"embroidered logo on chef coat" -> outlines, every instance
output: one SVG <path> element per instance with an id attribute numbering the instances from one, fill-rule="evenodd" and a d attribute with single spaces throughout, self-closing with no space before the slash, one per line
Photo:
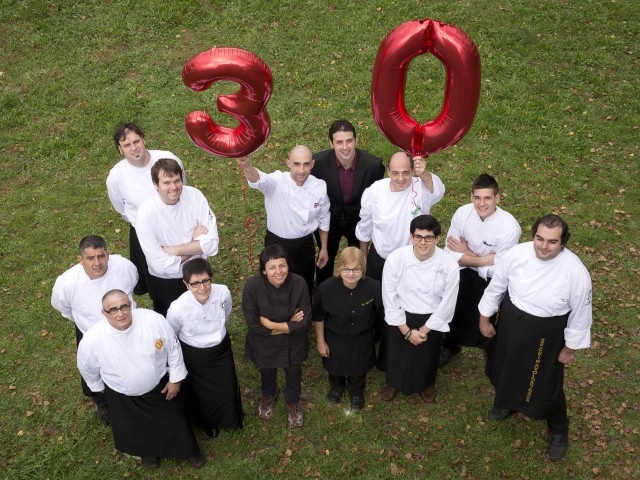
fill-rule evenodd
<path id="1" fill-rule="evenodd" d="M 158 338 L 155 342 L 155 348 L 158 350 L 162 349 L 163 345 L 163 343 L 162 339 Z"/>

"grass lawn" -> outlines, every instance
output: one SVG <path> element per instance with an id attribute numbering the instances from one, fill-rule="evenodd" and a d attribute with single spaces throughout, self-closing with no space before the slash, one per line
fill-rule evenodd
<path id="1" fill-rule="evenodd" d="M 622 0 L 388 1 L 369 2 L 164 0 L 131 2 L 2 0 L 0 12 L 0 200 L 0 289 L 0 465 L 9 479 L 108 478 L 441 478 L 446 479 L 639 478 L 640 323 L 638 281 L 640 90 L 638 53 L 640 4 Z M 357 126 L 359 146 L 386 159 L 396 150 L 377 129 L 370 111 L 370 81 L 377 48 L 386 34 L 404 22 L 425 17 L 457 25 L 475 41 L 482 60 L 482 91 L 474 126 L 456 146 L 429 158 L 429 165 L 447 184 L 447 196 L 431 211 L 447 227 L 456 208 L 468 202 L 470 181 L 482 171 L 496 175 L 503 191 L 501 205 L 520 221 L 526 241 L 531 223 L 542 214 L 558 212 L 571 226 L 570 246 L 590 269 L 594 285 L 594 322 L 591 348 L 580 352 L 564 378 L 571 422 L 569 455 L 554 465 L 546 459 L 547 438 L 544 423 L 515 416 L 499 423 L 486 419 L 493 398 L 480 352 L 468 348 L 438 375 L 438 404 L 426 407 L 415 395 L 384 404 L 377 395 L 385 376 L 375 371 L 369 375 L 366 410 L 358 414 L 330 405 L 324 397 L 328 382 L 314 346 L 305 365 L 303 381 L 305 426 L 289 430 L 283 405 L 266 424 L 257 418 L 258 372 L 243 356 L 245 325 L 239 306 L 243 282 L 258 266 L 248 260 L 248 247 L 259 254 L 266 222 L 260 193 L 244 190 L 235 160 L 214 157 L 192 144 L 184 131 L 184 116 L 194 109 L 215 112 L 216 95 L 236 91 L 234 83 L 222 82 L 199 94 L 182 85 L 181 68 L 191 56 L 216 46 L 234 46 L 253 51 L 271 67 L 275 86 L 268 107 L 273 129 L 266 143 L 253 156 L 255 166 L 266 171 L 283 168 L 287 152 L 300 142 L 317 151 L 328 147 L 327 130 L 333 119 L 348 118 Z M 115 451 L 110 430 L 97 424 L 92 406 L 80 393 L 73 326 L 49 305 L 54 278 L 75 263 L 79 238 L 89 234 L 104 235 L 112 253 L 128 254 L 128 226 L 111 208 L 104 183 L 109 170 L 120 158 L 111 140 L 116 124 L 134 120 L 145 130 L 148 148 L 170 150 L 184 160 L 189 182 L 203 191 L 217 216 L 222 248 L 213 261 L 215 281 L 229 285 L 236 305 L 230 326 L 246 414 L 245 428 L 212 441 L 198 433 L 208 464 L 200 472 L 179 461 L 167 460 L 151 475 L 136 460 Z M 445 77 L 441 63 L 424 55 L 411 62 L 406 95 L 407 109 L 423 123 L 440 111 Z M 255 221 L 258 230 L 244 230 L 247 217 Z M 218 115 L 216 119 L 233 126 L 231 118 Z"/>

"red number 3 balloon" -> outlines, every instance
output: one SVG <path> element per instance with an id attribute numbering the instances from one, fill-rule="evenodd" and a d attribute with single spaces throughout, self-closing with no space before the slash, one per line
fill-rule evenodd
<path id="1" fill-rule="evenodd" d="M 476 46 L 464 32 L 454 26 L 427 19 L 404 23 L 388 34 L 382 42 L 378 51 L 373 72 L 371 96 L 373 115 L 382 133 L 395 145 L 413 155 L 427 156 L 443 150 L 454 144 L 462 138 L 471 126 L 476 112 L 480 93 L 480 59 Z M 420 124 L 408 113 L 404 104 L 404 94 L 408 65 L 414 57 L 429 52 L 442 62 L 446 70 L 446 85 L 443 107 L 438 117 L 424 124 Z"/>
<path id="2" fill-rule="evenodd" d="M 198 92 L 206 90 L 213 83 L 220 80 L 230 80 L 241 84 L 240 90 L 230 95 L 219 96 L 217 100 L 217 109 L 234 117 L 241 123 L 234 129 L 216 124 L 210 115 L 202 111 L 194 111 L 188 114 L 185 120 L 185 125 L 188 135 L 195 144 L 206 151 L 219 156 L 228 157 L 241 157 L 249 154 L 261 146 L 270 133 L 270 119 L 265 108 L 272 92 L 272 76 L 268 66 L 256 55 L 240 48 L 214 48 L 196 55 L 185 63 L 182 73 L 183 83 L 191 89 Z"/>

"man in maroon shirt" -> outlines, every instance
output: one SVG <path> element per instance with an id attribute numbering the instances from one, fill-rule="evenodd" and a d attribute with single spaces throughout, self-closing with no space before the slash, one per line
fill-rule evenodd
<path id="1" fill-rule="evenodd" d="M 359 242 L 355 235 L 355 228 L 359 220 L 360 202 L 364 190 L 376 181 L 384 177 L 384 167 L 380 158 L 376 157 L 365 151 L 356 148 L 356 132 L 354 127 L 348 120 L 337 120 L 331 126 L 329 130 L 330 149 L 314 154 L 315 165 L 310 173 L 316 177 L 325 181 L 330 202 L 331 221 L 328 239 L 328 251 L 329 259 L 325 267 L 316 269 L 316 279 L 317 285 L 334 274 L 334 261 L 338 251 L 341 238 L 345 237 L 349 246 L 359 246 Z"/>

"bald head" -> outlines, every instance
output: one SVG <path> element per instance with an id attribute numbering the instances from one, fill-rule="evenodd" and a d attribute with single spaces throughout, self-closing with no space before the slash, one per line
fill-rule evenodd
<path id="1" fill-rule="evenodd" d="M 413 175 L 413 160 L 404 152 L 397 152 L 392 155 L 389 160 L 388 171 L 391 191 L 402 191 L 408 188 L 411 184 L 411 179 Z"/>
<path id="2" fill-rule="evenodd" d="M 413 162 L 412 158 L 408 156 L 406 152 L 400 151 L 395 153 L 390 157 L 389 162 L 389 169 L 393 168 L 397 168 L 404 167 L 408 164 L 410 169 L 413 169 Z"/>
<path id="3" fill-rule="evenodd" d="M 306 181 L 309 176 L 314 163 L 311 150 L 307 147 L 303 145 L 297 145 L 290 151 L 288 160 L 287 161 L 287 165 L 289 168 L 291 177 L 298 186 L 302 186 Z"/>
<path id="4" fill-rule="evenodd" d="M 297 145 L 290 151 L 289 155 L 289 159 L 296 158 L 312 159 L 312 152 L 307 146 L 303 145 Z"/>

